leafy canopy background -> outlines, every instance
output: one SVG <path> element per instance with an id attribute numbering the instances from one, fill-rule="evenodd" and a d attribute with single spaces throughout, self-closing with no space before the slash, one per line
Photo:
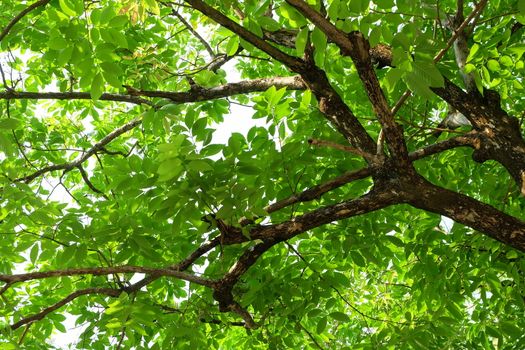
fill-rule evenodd
<path id="1" fill-rule="evenodd" d="M 521 123 L 525 106 L 523 97 L 525 1 L 496 1 L 474 3 L 459 1 L 307 1 L 313 13 L 304 9 L 305 1 L 231 1 L 68 0 L 27 2 L 2 0 L 0 43 L 2 75 L 0 134 L 1 183 L 0 226 L 0 323 L 0 348 L 50 349 L 52 334 L 67 333 L 64 322 L 72 314 L 83 331 L 73 347 L 81 349 L 262 348 L 374 349 L 379 348 L 524 348 L 524 311 L 523 206 L 523 156 Z M 245 134 L 232 133 L 226 145 L 212 143 L 214 133 L 230 115 L 232 104 L 252 106 L 252 119 L 260 121 Z M 452 111 L 452 105 L 466 115 L 472 125 L 453 131 L 437 123 Z M 243 80 L 232 83 L 223 65 L 232 61 Z M 490 120 L 500 121 L 516 133 L 491 132 L 500 125 Z M 444 215 L 461 223 L 445 224 Z M 438 139 L 431 133 L 445 131 Z M 57 190 L 65 196 L 54 200 Z"/>

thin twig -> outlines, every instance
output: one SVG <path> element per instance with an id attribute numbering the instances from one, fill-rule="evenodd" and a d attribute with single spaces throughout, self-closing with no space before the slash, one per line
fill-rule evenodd
<path id="1" fill-rule="evenodd" d="M 105 199 L 109 200 L 109 198 L 100 190 L 95 187 L 90 180 L 85 170 L 81 164 L 80 163 L 77 167 L 84 181 L 89 188 L 94 192 L 102 195 Z"/>
<path id="2" fill-rule="evenodd" d="M 376 158 L 376 156 L 372 154 L 366 152 L 354 147 L 339 144 L 334 142 L 323 140 L 314 139 L 310 139 L 309 138 L 308 143 L 314 146 L 324 146 L 332 148 L 351 153 L 358 155 L 364 158 L 369 161 L 374 161 Z"/>
<path id="3" fill-rule="evenodd" d="M 206 50 L 209 54 L 211 58 L 214 58 L 216 55 L 213 50 L 209 44 L 192 26 L 186 21 L 182 15 L 178 13 L 175 9 L 172 9 L 172 14 L 178 18 L 181 22 L 202 44 L 205 48 Z"/>
<path id="4" fill-rule="evenodd" d="M 470 14 L 461 24 L 454 32 L 444 48 L 439 51 L 434 58 L 433 61 L 435 63 L 439 62 L 444 56 L 446 52 L 450 49 L 454 42 L 461 33 L 470 22 L 478 13 L 482 11 L 488 0 L 481 0 L 476 6 L 474 10 Z M 411 96 L 411 90 L 406 90 L 404 94 L 400 98 L 390 112 L 394 115 L 397 113 L 407 99 Z"/>

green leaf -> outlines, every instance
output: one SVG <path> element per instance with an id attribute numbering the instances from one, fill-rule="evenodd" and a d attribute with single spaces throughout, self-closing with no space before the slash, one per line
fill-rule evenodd
<path id="1" fill-rule="evenodd" d="M 199 171 L 204 172 L 213 170 L 213 168 L 207 161 L 203 160 L 194 160 L 190 162 L 189 162 L 187 166 L 189 170 Z"/>
<path id="2" fill-rule="evenodd" d="M 15 129 L 19 128 L 22 124 L 21 120 L 13 118 L 4 118 L 0 119 L 0 129 Z"/>
<path id="3" fill-rule="evenodd" d="M 50 49 L 59 50 L 65 49 L 68 45 L 68 42 L 63 37 L 59 36 L 54 36 L 56 37 L 50 37 L 49 41 L 48 42 L 48 46 Z"/>
<path id="4" fill-rule="evenodd" d="M 330 317 L 331 317 L 336 320 L 342 322 L 349 322 L 350 320 L 348 316 L 344 313 L 340 312 L 332 312 L 331 314 L 330 312 Z"/>
<path id="5" fill-rule="evenodd" d="M 121 80 L 120 80 L 123 75 L 123 72 L 119 65 L 113 62 L 102 62 L 101 64 L 102 70 L 103 68 L 102 74 L 105 80 L 106 81 L 114 87 L 118 88 L 122 88 L 122 84 Z"/>
<path id="6" fill-rule="evenodd" d="M 397 237 L 391 235 L 387 235 L 386 238 L 392 243 L 396 246 L 401 248 L 405 247 L 405 243 L 403 243 L 403 241 Z"/>
<path id="7" fill-rule="evenodd" d="M 518 0 L 518 4 L 517 6 L 519 11 L 521 15 L 525 16 L 525 0 Z"/>
<path id="8" fill-rule="evenodd" d="M 34 264 L 36 263 L 38 256 L 39 252 L 39 248 L 38 244 L 34 244 L 32 248 L 31 249 L 29 256 L 30 256 L 30 261 Z"/>
<path id="9" fill-rule="evenodd" d="M 490 74 L 487 68 L 486 67 L 482 67 L 482 75 L 484 82 L 489 83 L 491 80 Z"/>
<path id="10" fill-rule="evenodd" d="M 156 0 L 144 0 L 144 2 L 146 6 L 147 9 L 153 13 L 153 14 L 158 15 L 160 14 L 160 8 Z"/>
<path id="11" fill-rule="evenodd" d="M 310 106 L 312 95 L 311 90 L 305 90 L 302 95 L 301 104 L 301 105 L 303 108 L 307 108 Z"/>
<path id="12" fill-rule="evenodd" d="M 322 334 L 326 328 L 327 324 L 327 319 L 326 317 L 322 317 L 317 323 L 316 329 L 316 333 L 318 334 Z"/>
<path id="13" fill-rule="evenodd" d="M 272 18 L 267 16 L 262 16 L 257 19 L 258 24 L 263 28 L 266 30 L 271 31 L 276 31 L 280 29 L 281 25 L 276 21 Z"/>
<path id="14" fill-rule="evenodd" d="M 322 313 L 323 313 L 323 310 L 318 308 L 314 309 L 313 309 L 308 312 L 308 317 L 313 318 L 317 317 L 318 316 Z"/>
<path id="15" fill-rule="evenodd" d="M 303 56 L 308 39 L 309 33 L 308 27 L 304 27 L 306 28 L 301 29 L 297 35 L 295 43 L 296 51 L 297 55 L 299 56 Z"/>
<path id="16" fill-rule="evenodd" d="M 518 327 L 512 322 L 508 321 L 501 321 L 499 325 L 502 332 L 507 335 L 517 338 L 521 337 L 523 334 L 522 330 Z"/>
<path id="17" fill-rule="evenodd" d="M 311 37 L 311 41 L 315 48 L 315 53 L 314 58 L 316 63 L 320 66 L 324 66 L 325 56 L 327 44 L 327 40 L 326 36 L 320 29 L 316 27 L 312 32 Z"/>
<path id="18" fill-rule="evenodd" d="M 122 15 L 118 15 L 110 20 L 108 24 L 109 27 L 116 28 L 120 28 L 125 26 L 129 21 L 127 16 Z"/>
<path id="19" fill-rule="evenodd" d="M 239 37 L 237 36 L 232 36 L 228 41 L 227 45 L 226 46 L 226 54 L 229 56 L 233 56 L 237 51 L 239 47 Z"/>
<path id="20" fill-rule="evenodd" d="M 487 68 L 492 71 L 499 71 L 501 68 L 499 62 L 493 59 L 487 61 Z"/>
<path id="21" fill-rule="evenodd" d="M 476 43 L 475 43 L 471 46 L 469 54 L 466 61 L 467 63 L 471 61 L 476 55 L 478 52 L 480 48 L 480 45 Z"/>
<path id="22" fill-rule="evenodd" d="M 429 99 L 433 98 L 434 96 L 433 92 L 429 88 L 429 84 L 423 79 L 421 75 L 414 72 L 410 72 L 404 75 L 404 80 L 408 86 L 410 90 L 412 90 L 415 94 L 419 95 L 424 98 Z"/>
<path id="23" fill-rule="evenodd" d="M 448 302 L 446 305 L 446 308 L 450 313 L 456 320 L 459 320 L 463 318 L 463 314 L 460 308 L 456 304 L 452 302 Z"/>
<path id="24" fill-rule="evenodd" d="M 363 257 L 359 252 L 355 251 L 351 251 L 350 254 L 354 263 L 362 267 L 366 267 L 366 263 Z"/>
<path id="25" fill-rule="evenodd" d="M 92 99 L 94 101 L 99 99 L 102 95 L 104 91 L 104 81 L 102 75 L 98 72 L 93 79 L 91 86 L 90 94 Z"/>
<path id="26" fill-rule="evenodd" d="M 159 175 L 158 181 L 162 181 L 160 182 L 171 180 L 179 176 L 183 172 L 184 168 L 180 159 L 176 158 L 171 158 L 161 163 L 157 171 Z"/>
<path id="27" fill-rule="evenodd" d="M 241 162 L 240 161 L 237 168 L 239 172 L 240 173 L 248 175 L 257 175 L 261 174 L 261 170 L 259 167 Z"/>
<path id="28" fill-rule="evenodd" d="M 76 16 L 78 15 L 76 11 L 75 12 L 75 7 L 74 3 L 70 0 L 59 0 L 59 4 L 62 11 L 63 12 L 67 15 L 70 16 Z"/>
<path id="29" fill-rule="evenodd" d="M 414 73 L 424 80 L 431 87 L 444 87 L 444 79 L 443 77 L 437 68 L 434 63 L 428 62 L 419 61 L 415 61 L 411 64 L 413 65 Z"/>
<path id="30" fill-rule="evenodd" d="M 388 91 L 391 92 L 393 91 L 397 83 L 402 77 L 404 73 L 402 69 L 396 68 L 393 68 L 389 69 L 385 76 L 384 84 Z"/>

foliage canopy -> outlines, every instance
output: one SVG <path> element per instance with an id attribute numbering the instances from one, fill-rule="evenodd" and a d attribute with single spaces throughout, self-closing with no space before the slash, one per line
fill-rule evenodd
<path id="1" fill-rule="evenodd" d="M 0 38 L 1 62 L 0 175 L 0 348 L 51 349 L 53 336 L 66 332 L 67 320 L 74 320 L 83 331 L 72 347 L 80 349 L 265 348 L 364 349 L 420 349 L 525 348 L 525 221 L 525 144 L 521 125 L 525 108 L 523 94 L 525 1 L 503 0 L 479 2 L 394 0 L 251 0 L 241 1 L 69 0 L 1 1 Z M 247 133 L 232 132 L 225 143 L 215 142 L 215 135 L 246 110 L 254 124 Z"/>

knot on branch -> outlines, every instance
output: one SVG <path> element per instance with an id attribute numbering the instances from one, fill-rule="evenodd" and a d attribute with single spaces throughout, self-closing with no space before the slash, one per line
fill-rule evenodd
<path id="1" fill-rule="evenodd" d="M 357 31 L 353 31 L 348 34 L 348 38 L 350 42 L 352 47 L 350 52 L 345 52 L 342 54 L 350 56 L 354 60 L 360 62 L 360 63 L 367 62 L 369 58 L 370 45 L 368 41 L 361 32 Z M 358 62 L 354 62 L 355 65 Z"/>
<path id="2" fill-rule="evenodd" d="M 244 326 L 249 329 L 254 329 L 260 327 L 253 319 L 249 312 L 233 299 L 233 296 L 231 292 L 232 287 L 229 283 L 225 283 L 223 281 L 218 283 L 215 288 L 213 294 L 214 299 L 219 302 L 219 312 L 234 312 L 238 314 L 244 321 Z"/>
<path id="3" fill-rule="evenodd" d="M 391 66 L 393 60 L 393 56 L 391 48 L 387 45 L 383 44 L 379 44 L 369 50 L 370 57 L 373 64 L 379 69 Z"/>

